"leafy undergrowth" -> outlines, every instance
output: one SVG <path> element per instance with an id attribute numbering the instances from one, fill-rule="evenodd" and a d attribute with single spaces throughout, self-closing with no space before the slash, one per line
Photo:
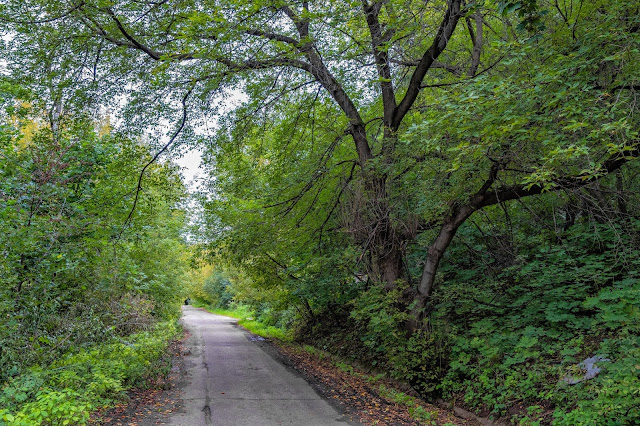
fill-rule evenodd
<path id="1" fill-rule="evenodd" d="M 154 377 L 150 377 L 148 381 L 141 386 L 135 387 L 127 391 L 127 398 L 114 405 L 93 412 L 89 420 L 89 425 L 117 426 L 138 424 L 142 422 L 149 424 L 156 424 L 181 407 L 181 389 L 185 382 L 187 371 L 183 358 L 187 353 L 184 345 L 190 334 L 187 329 L 171 340 L 166 352 L 166 356 L 171 358 L 171 374 L 158 374 Z"/>
<path id="2" fill-rule="evenodd" d="M 564 244 L 541 248 L 518 264 L 504 270 L 499 276 L 483 282 L 478 278 L 473 291 L 468 290 L 462 273 L 452 274 L 450 284 L 444 287 L 440 297 L 440 320 L 450 325 L 451 351 L 449 369 L 439 387 L 447 398 L 474 411 L 526 425 L 548 424 L 565 425 L 614 424 L 640 424 L 640 269 L 640 253 L 619 228 L 598 228 L 598 238 L 577 227 L 566 238 Z M 596 366 L 601 370 L 593 377 L 585 378 L 586 371 L 583 362 L 598 356 Z M 625 249 L 613 250 L 606 242 L 614 240 L 613 232 L 618 232 L 627 245 Z M 453 296 L 464 288 L 467 296 L 466 301 Z M 499 300 L 495 296 L 499 290 L 502 295 Z"/>
<path id="3" fill-rule="evenodd" d="M 171 366 L 166 356 L 166 348 L 170 340 L 176 336 L 178 330 L 175 322 L 170 321 L 157 324 L 153 330 L 130 335 L 124 340 L 107 343 L 73 353 L 61 358 L 46 368 L 32 367 L 25 373 L 6 382 L 0 392 L 0 424 L 25 425 L 41 424 L 50 425 L 87 424 L 92 411 L 110 406 L 126 397 L 125 390 L 132 387 L 142 387 L 150 384 L 149 380 L 160 374 L 167 374 Z"/>

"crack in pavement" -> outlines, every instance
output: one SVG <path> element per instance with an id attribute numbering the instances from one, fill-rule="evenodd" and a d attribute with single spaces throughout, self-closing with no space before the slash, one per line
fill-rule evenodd
<path id="1" fill-rule="evenodd" d="M 210 406 L 210 399 L 207 395 L 205 402 L 206 401 L 204 406 L 202 410 L 204 412 L 205 420 L 205 424 L 210 425 L 212 424 L 212 414 Z"/>
<path id="2" fill-rule="evenodd" d="M 212 425 L 212 418 L 211 401 L 209 387 L 209 380 L 205 380 L 204 382 L 205 400 L 205 404 L 202 410 L 204 414 L 204 420 L 206 425 Z M 201 350 L 202 358 L 202 364 L 206 372 L 207 379 L 209 375 L 209 368 L 208 364 L 206 360 L 206 354 L 205 350 Z M 204 346 L 204 340 L 200 340 L 203 342 Z"/>

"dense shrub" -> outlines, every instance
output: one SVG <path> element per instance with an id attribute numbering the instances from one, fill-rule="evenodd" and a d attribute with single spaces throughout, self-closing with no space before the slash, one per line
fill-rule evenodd
<path id="1" fill-rule="evenodd" d="M 472 408 L 489 411 L 496 415 L 513 415 L 527 417 L 524 411 L 514 412 L 512 407 L 542 404 L 547 410 L 554 409 L 553 416 L 558 424 L 591 424 L 597 419 L 604 424 L 616 424 L 617 418 L 629 421 L 638 417 L 637 405 L 640 353 L 636 350 L 640 335 L 640 253 L 632 243 L 635 231 L 622 234 L 617 227 L 599 226 L 595 229 L 577 225 L 566 237 L 563 243 L 542 247 L 520 260 L 519 264 L 505 269 L 498 277 L 478 283 L 471 297 L 478 303 L 466 304 L 447 295 L 447 291 L 457 291 L 455 274 L 442 290 L 440 312 L 444 322 L 450 309 L 456 331 L 452 338 L 451 366 L 440 387 L 446 396 Z M 580 363 L 591 356 L 600 356 L 609 360 L 597 364 L 602 370 L 595 378 L 575 384 L 568 384 L 566 379 L 585 375 Z M 501 288 L 501 299 L 486 297 L 491 288 Z"/>
<path id="2" fill-rule="evenodd" d="M 158 374 L 168 374 L 171 365 L 165 355 L 168 341 L 176 336 L 177 330 L 174 322 L 157 323 L 151 330 L 130 335 L 125 339 L 112 339 L 109 343 L 97 344 L 61 358 L 46 368 L 38 367 L 31 367 L 24 373 L 11 379 L 5 383 L 0 392 L 0 424 L 30 425 L 37 424 L 63 425 L 68 424 L 85 424 L 93 410 L 110 405 L 113 401 L 124 398 L 124 390 L 132 386 L 143 386 L 148 378 L 157 377 Z"/>

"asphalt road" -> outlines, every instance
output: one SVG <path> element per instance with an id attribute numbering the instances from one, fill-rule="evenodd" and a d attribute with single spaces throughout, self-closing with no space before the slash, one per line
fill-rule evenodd
<path id="1" fill-rule="evenodd" d="M 254 336 L 237 326 L 234 319 L 217 315 L 189 306 L 183 306 L 183 323 L 191 333 L 185 363 L 188 381 L 182 392 L 183 408 L 171 416 L 168 424 L 188 426 L 208 425 L 223 426 L 243 426 L 295 425 L 304 426 L 353 424 L 314 391 L 310 385 L 293 371 L 284 366 L 262 349 Z"/>

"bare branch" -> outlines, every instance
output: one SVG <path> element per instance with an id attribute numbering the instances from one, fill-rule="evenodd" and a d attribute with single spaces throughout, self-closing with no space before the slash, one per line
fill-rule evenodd
<path id="1" fill-rule="evenodd" d="M 334 150 L 343 139 L 347 132 L 344 133 L 335 138 L 322 155 L 318 166 L 314 172 L 311 178 L 300 191 L 298 194 L 286 200 L 272 204 L 263 206 L 265 208 L 269 208 L 287 205 L 282 214 L 284 216 L 290 213 L 297 204 L 303 197 L 304 195 L 312 189 L 318 179 L 322 177 L 326 172 L 326 166 Z"/>
<path id="2" fill-rule="evenodd" d="M 434 61 L 431 66 L 432 69 L 443 69 L 453 74 L 459 78 L 463 73 L 463 69 L 459 66 L 454 65 L 445 63 L 438 61 Z M 420 62 L 420 60 L 393 60 L 392 58 L 391 62 L 400 65 L 406 66 L 413 67 L 417 66 Z"/>
<path id="3" fill-rule="evenodd" d="M 275 264 L 283 270 L 288 277 L 295 280 L 299 280 L 299 278 L 293 275 L 287 271 L 288 267 L 277 260 L 272 256 L 266 252 L 263 254 Z"/>
<path id="4" fill-rule="evenodd" d="M 230 71 L 242 71 L 247 70 L 268 69 L 280 66 L 288 66 L 304 70 L 311 73 L 313 69 L 311 65 L 303 61 L 291 58 L 283 57 L 278 57 L 262 60 L 249 60 L 242 62 L 235 62 L 228 59 L 220 57 L 221 58 L 215 58 L 216 61 L 225 65 L 229 68 Z"/>
<path id="5" fill-rule="evenodd" d="M 383 104 L 385 129 L 390 129 L 393 113 L 396 107 L 395 95 L 391 77 L 391 72 L 387 50 L 384 44 L 389 41 L 393 34 L 393 32 L 382 33 L 382 27 L 379 21 L 379 13 L 382 6 L 382 2 L 375 2 L 371 4 L 366 0 L 362 0 L 363 9 L 371 36 L 372 53 L 375 59 L 381 89 Z"/>
<path id="6" fill-rule="evenodd" d="M 293 45 L 297 47 L 299 45 L 299 41 L 295 39 L 281 34 L 265 32 L 257 29 L 250 29 L 245 32 L 250 35 L 262 37 L 271 40 L 278 41 Z"/>
<path id="7" fill-rule="evenodd" d="M 476 11 L 474 15 L 476 27 L 475 33 L 470 19 L 466 17 L 466 22 L 473 46 L 471 62 L 467 75 L 472 78 L 476 73 L 480 63 L 483 40 L 483 19 L 480 12 Z"/>
<path id="8" fill-rule="evenodd" d="M 339 205 L 343 194 L 349 184 L 353 180 L 355 169 L 357 163 L 354 162 L 350 170 L 350 174 L 349 175 L 342 186 L 337 196 L 333 205 L 319 229 L 315 233 L 319 234 L 318 240 L 318 244 L 321 243 L 324 230 L 330 219 Z"/>
<path id="9" fill-rule="evenodd" d="M 426 84 L 420 86 L 421 89 L 428 88 L 434 88 L 451 86 L 465 83 L 474 79 L 487 72 L 492 69 L 499 64 L 506 55 L 506 53 L 500 57 L 493 63 L 485 68 L 481 71 L 474 74 L 473 76 L 453 82 L 447 83 Z"/>
<path id="10" fill-rule="evenodd" d="M 351 134 L 354 140 L 361 165 L 364 164 L 373 157 L 372 152 L 367 139 L 365 125 L 355 105 L 342 86 L 333 75 L 326 66 L 317 51 L 312 41 L 307 41 L 298 48 L 308 58 L 310 67 L 309 71 L 326 90 L 343 111 L 351 123 Z M 295 25 L 302 40 L 310 40 L 309 35 L 309 20 L 300 18 L 291 8 L 285 6 L 282 9 Z"/>
<path id="11" fill-rule="evenodd" d="M 105 8 L 106 12 L 110 15 L 112 19 L 116 24 L 119 30 L 126 39 L 134 46 L 148 55 L 155 60 L 159 60 L 161 58 L 161 54 L 146 46 L 137 41 L 137 40 L 128 33 L 121 22 L 110 8 Z"/>

